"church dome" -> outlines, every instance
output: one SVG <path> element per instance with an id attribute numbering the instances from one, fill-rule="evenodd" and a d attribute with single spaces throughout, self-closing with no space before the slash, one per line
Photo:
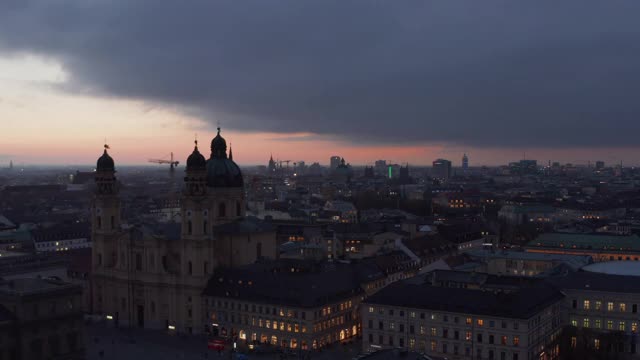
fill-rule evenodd
<path id="1" fill-rule="evenodd" d="M 241 171 L 238 165 L 232 160 L 225 158 L 213 158 L 213 157 L 207 161 L 207 185 L 210 187 L 243 187 L 243 179 Z"/>
<path id="2" fill-rule="evenodd" d="M 103 155 L 97 160 L 96 170 L 99 171 L 115 171 L 115 169 L 114 160 L 108 155 L 107 150 L 108 146 L 106 144 Z"/>
<path id="3" fill-rule="evenodd" d="M 216 137 L 212 140 L 211 145 L 211 156 L 214 157 L 222 157 L 226 158 L 226 150 L 227 148 L 226 141 L 220 134 L 221 129 L 218 126 L 218 132 Z"/>
<path id="4" fill-rule="evenodd" d="M 211 143 L 211 158 L 206 162 L 207 176 L 207 186 L 212 187 L 243 187 L 243 179 L 241 171 L 238 165 L 231 159 L 227 157 L 226 148 L 226 141 L 220 134 L 220 128 L 218 128 L 218 133 Z"/>
<path id="5" fill-rule="evenodd" d="M 197 145 L 197 141 L 194 143 L 196 143 L 195 147 L 192 153 L 187 159 L 187 168 L 186 166 L 187 171 L 190 170 L 201 170 L 206 168 L 206 160 L 204 156 L 199 152 Z"/>

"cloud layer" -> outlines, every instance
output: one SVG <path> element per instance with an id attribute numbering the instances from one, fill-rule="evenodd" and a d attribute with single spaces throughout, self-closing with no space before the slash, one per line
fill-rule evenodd
<path id="1" fill-rule="evenodd" d="M 404 144 L 437 142 L 480 147 L 590 147 L 637 146 L 637 134 L 640 129 L 640 20 L 640 2 L 579 0 L 555 1 L 455 1 L 363 1 L 235 0 L 201 1 L 75 0 L 45 1 L 12 0 L 0 2 L 0 55 L 35 54 L 58 60 L 68 73 L 65 90 L 111 97 L 136 98 L 154 103 L 176 106 L 211 123 L 240 130 L 316 134 L 358 143 Z"/>

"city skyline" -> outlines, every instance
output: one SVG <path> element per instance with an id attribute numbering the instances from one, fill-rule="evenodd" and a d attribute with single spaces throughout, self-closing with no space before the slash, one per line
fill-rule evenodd
<path id="1" fill-rule="evenodd" d="M 470 2 L 391 5 L 334 2 L 306 6 L 286 2 L 277 7 L 257 2 L 248 7 L 233 2 L 201 3 L 186 8 L 169 2 L 153 8 L 153 17 L 149 17 L 150 5 L 142 2 L 80 5 L 76 0 L 50 4 L 42 2 L 0 4 L 0 115 L 3 133 L 0 142 L 0 161 L 33 164 L 90 164 L 106 137 L 122 164 L 141 164 L 151 157 L 160 157 L 173 152 L 184 161 L 196 132 L 202 141 L 211 137 L 219 123 L 234 139 L 239 164 L 265 164 L 270 153 L 286 159 L 325 162 L 330 155 L 339 154 L 355 164 L 368 164 L 379 158 L 425 166 L 438 158 L 452 159 L 455 165 L 466 151 L 472 165 L 497 165 L 521 159 L 524 151 L 532 159 L 577 163 L 600 160 L 636 165 L 639 108 L 633 94 L 637 93 L 639 54 L 631 45 L 640 28 L 634 16 L 640 5 L 628 1 L 613 7 L 593 1 L 508 6 Z M 233 14 L 232 23 L 223 14 Z"/>

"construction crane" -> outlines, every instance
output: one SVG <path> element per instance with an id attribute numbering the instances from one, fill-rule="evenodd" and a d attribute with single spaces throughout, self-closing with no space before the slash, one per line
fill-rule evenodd
<path id="1" fill-rule="evenodd" d="M 169 164 L 170 166 L 170 170 L 172 173 L 179 164 L 179 161 L 175 161 L 173 152 L 171 152 L 170 155 L 170 159 L 148 159 L 148 162 L 152 163 L 161 164 Z"/>
<path id="2" fill-rule="evenodd" d="M 289 163 L 293 160 L 280 160 L 278 161 L 277 161 L 279 165 L 280 168 L 282 168 L 282 164 L 285 163 L 286 163 L 286 167 L 288 170 L 289 166 Z"/>

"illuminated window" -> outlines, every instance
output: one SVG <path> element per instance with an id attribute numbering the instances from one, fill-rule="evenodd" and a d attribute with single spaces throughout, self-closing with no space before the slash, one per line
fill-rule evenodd
<path id="1" fill-rule="evenodd" d="M 571 322 L 571 326 L 577 327 L 577 321 L 576 319 L 572 319 Z"/>
<path id="2" fill-rule="evenodd" d="M 374 312 L 374 308 L 373 307 L 369 307 L 369 313 L 373 313 Z"/>
<path id="3" fill-rule="evenodd" d="M 607 305 L 607 310 L 609 311 L 613 311 L 614 307 L 614 303 L 612 302 L 608 302 Z"/>
<path id="4" fill-rule="evenodd" d="M 425 332 L 425 328 L 424 326 L 420 326 L 420 335 L 424 335 L 426 331 Z"/>
<path id="5" fill-rule="evenodd" d="M 589 328 L 589 320 L 588 318 L 584 318 L 583 321 L 583 327 L 588 328 Z"/>
<path id="6" fill-rule="evenodd" d="M 437 348 L 437 341 L 433 340 L 432 340 L 430 344 L 431 348 L 432 349 L 430 350 L 435 352 Z"/>
<path id="7" fill-rule="evenodd" d="M 620 321 L 619 324 L 619 330 L 621 331 L 625 331 L 625 323 L 624 321 Z"/>
<path id="8" fill-rule="evenodd" d="M 607 330 L 613 330 L 613 322 L 612 320 L 608 320 L 607 323 Z"/>
<path id="9" fill-rule="evenodd" d="M 637 332 L 638 328 L 638 323 L 636 322 L 632 322 L 631 327 L 632 332 L 635 333 Z"/>
<path id="10" fill-rule="evenodd" d="M 621 312 L 625 312 L 626 310 L 626 304 L 624 303 L 620 303 L 619 306 L 619 311 Z"/>
<path id="11" fill-rule="evenodd" d="M 577 342 L 577 338 L 575 337 L 571 337 L 571 346 L 572 348 L 576 348 Z"/>
<path id="12" fill-rule="evenodd" d="M 594 347 L 597 351 L 598 350 L 600 349 L 600 340 L 598 339 L 594 339 Z"/>
<path id="13" fill-rule="evenodd" d="M 431 330 L 431 336 L 437 336 L 437 329 L 434 327 L 432 327 Z"/>
<path id="14" fill-rule="evenodd" d="M 389 327 L 392 331 L 393 330 L 395 329 L 395 324 L 394 322 L 390 322 Z"/>
<path id="15" fill-rule="evenodd" d="M 409 345 L 410 349 L 414 349 L 415 345 L 415 338 L 414 340 L 413 338 L 409 340 Z"/>
<path id="16" fill-rule="evenodd" d="M 416 313 L 414 312 L 410 312 L 410 316 L 411 318 L 415 318 L 416 317 Z"/>
<path id="17" fill-rule="evenodd" d="M 501 345 L 507 345 L 507 336 L 501 336 Z"/>
<path id="18" fill-rule="evenodd" d="M 468 317 L 467 319 L 466 317 L 466 323 L 467 325 L 471 325 L 472 323 L 472 318 Z"/>
<path id="19" fill-rule="evenodd" d="M 513 339 L 513 346 L 519 346 L 519 336 L 514 336 Z"/>
<path id="20" fill-rule="evenodd" d="M 601 327 L 601 321 L 600 319 L 596 319 L 595 321 L 595 325 L 594 327 L 598 329 L 602 328 Z"/>
<path id="21" fill-rule="evenodd" d="M 598 311 L 602 309 L 602 302 L 600 301 L 596 301 L 595 304 L 595 310 L 599 310 Z"/>
<path id="22" fill-rule="evenodd" d="M 583 305 L 584 310 L 589 310 L 590 308 L 590 301 L 588 300 L 584 300 Z"/>
<path id="23" fill-rule="evenodd" d="M 465 334 L 465 340 L 467 341 L 471 341 L 472 337 L 472 336 L 471 332 L 468 332 L 468 330 Z"/>
<path id="24" fill-rule="evenodd" d="M 482 327 L 484 323 L 483 319 L 477 319 L 477 326 Z"/>

